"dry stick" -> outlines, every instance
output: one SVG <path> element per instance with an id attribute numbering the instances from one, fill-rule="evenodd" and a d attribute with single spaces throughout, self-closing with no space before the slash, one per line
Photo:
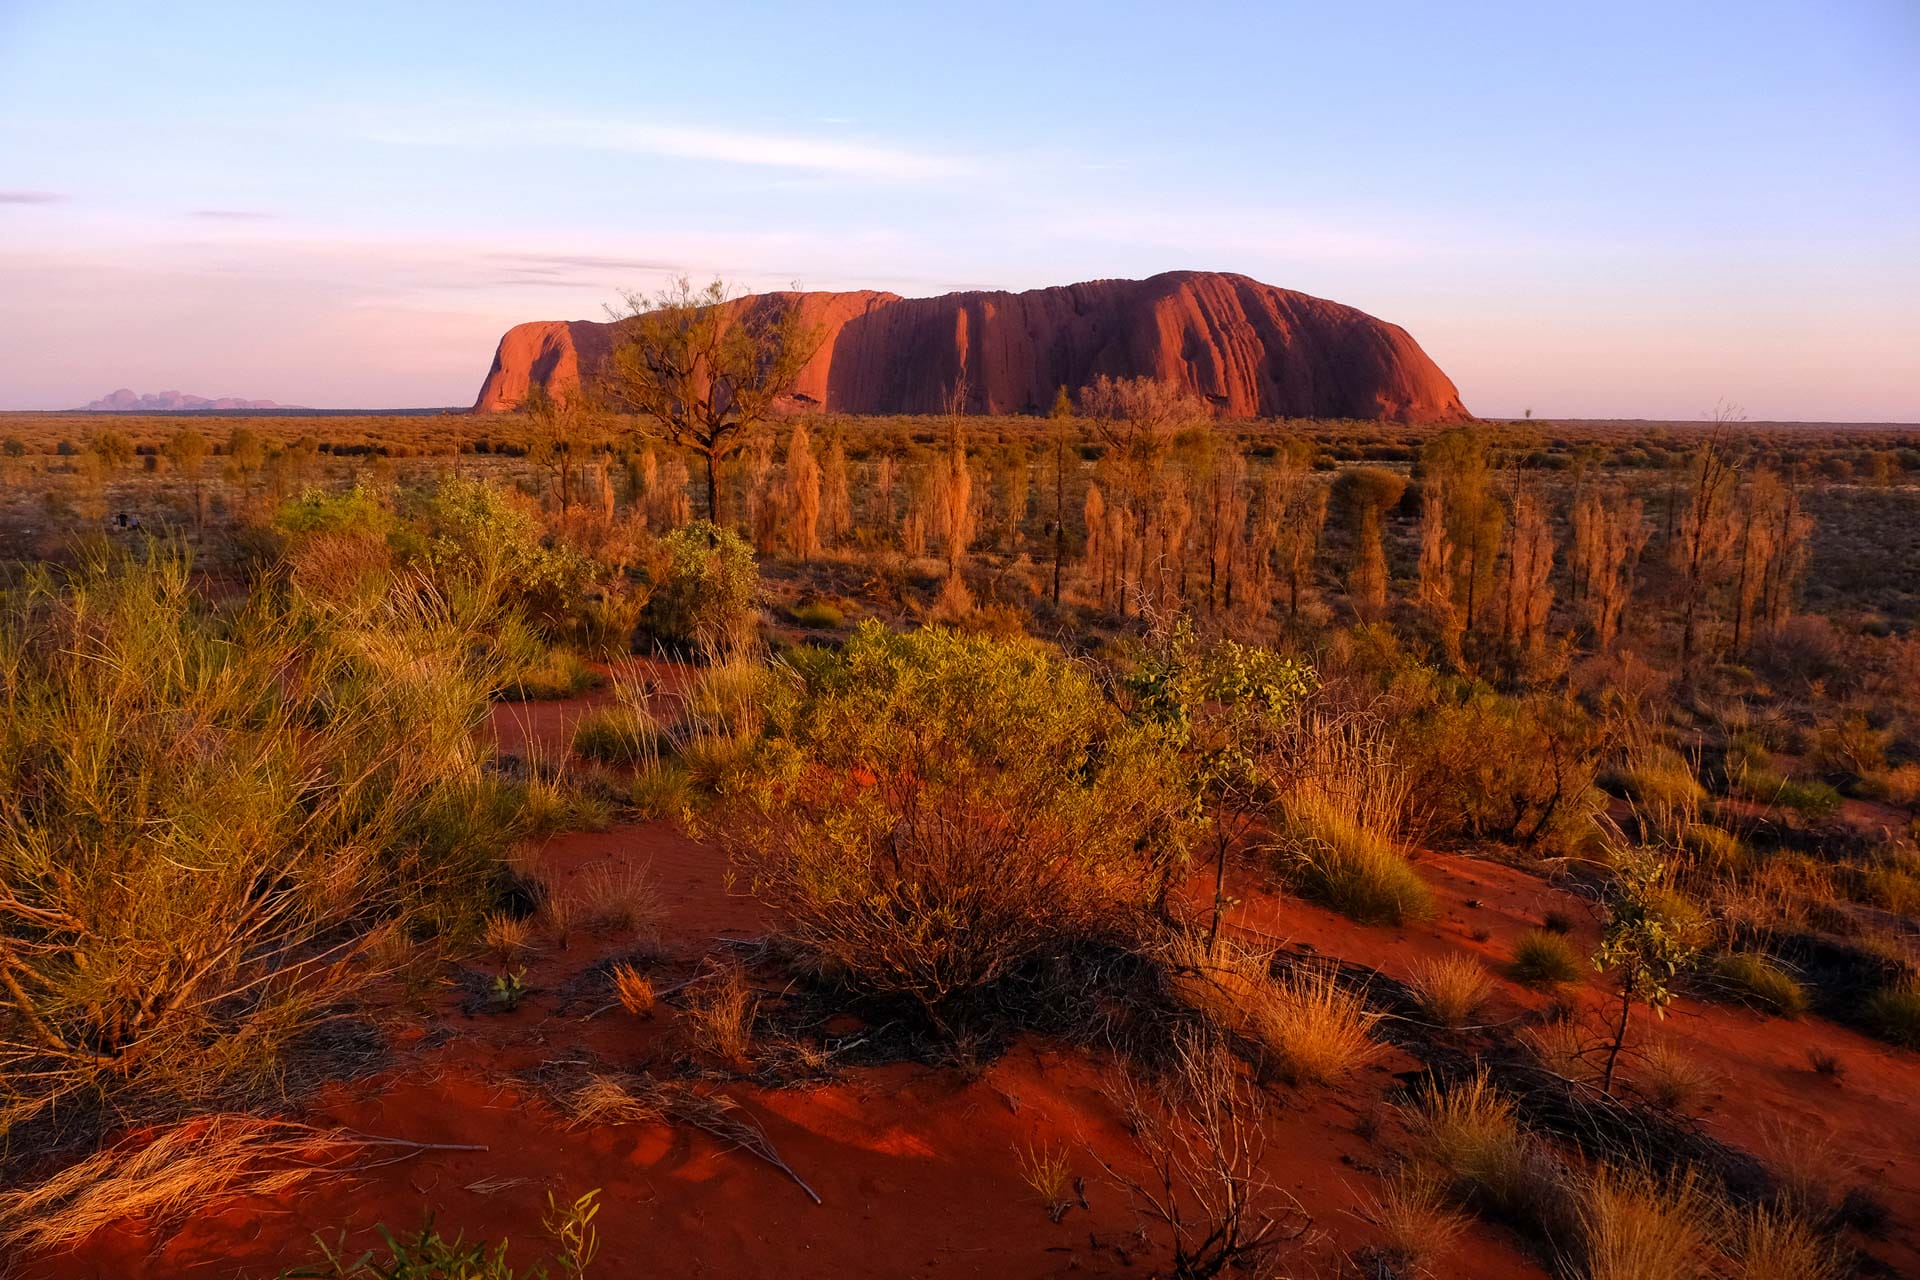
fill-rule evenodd
<path id="1" fill-rule="evenodd" d="M 752 1153 L 786 1174 L 818 1205 L 823 1203 L 821 1198 L 776 1151 L 761 1125 L 742 1105 L 724 1097 L 704 1098 L 688 1093 L 688 1097 L 708 1105 L 699 1108 L 679 1107 L 674 1111 L 683 1121 Z M 734 1111 L 739 1111 L 744 1118 L 731 1120 Z"/>

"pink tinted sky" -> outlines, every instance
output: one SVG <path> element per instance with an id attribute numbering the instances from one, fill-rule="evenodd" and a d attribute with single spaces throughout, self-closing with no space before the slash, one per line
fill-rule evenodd
<path id="1" fill-rule="evenodd" d="M 1361 6 L 1203 4 L 1173 23 L 1160 7 L 990 4 L 963 24 L 874 4 L 799 19 L 730 4 L 668 14 L 588 1 L 536 22 L 523 6 L 337 4 L 315 12 L 223 5 L 0 4 L 0 408 L 69 408 L 122 385 L 336 407 L 460 404 L 472 399 L 501 330 L 526 318 L 596 318 L 621 288 L 652 289 L 671 271 L 724 275 L 750 287 L 1019 288 L 1185 267 L 1231 270 L 1357 305 L 1412 330 L 1479 413 L 1693 418 L 1725 399 L 1757 419 L 1920 420 L 1920 12 L 1906 0 L 1612 5 L 1602 14 L 1493 2 L 1463 10 L 1387 0 Z M 704 53 L 722 27 L 732 32 L 720 62 Z"/>

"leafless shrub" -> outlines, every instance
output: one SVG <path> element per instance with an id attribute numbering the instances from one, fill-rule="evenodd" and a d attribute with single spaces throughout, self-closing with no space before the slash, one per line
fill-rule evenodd
<path id="1" fill-rule="evenodd" d="M 1264 1133 L 1261 1123 L 1262 1095 L 1243 1078 L 1233 1058 L 1197 1037 L 1176 1047 L 1176 1070 L 1163 1089 L 1133 1080 L 1122 1086 L 1121 1098 L 1149 1173 L 1137 1179 L 1106 1164 L 1108 1172 L 1133 1198 L 1150 1228 L 1163 1236 L 1173 1256 L 1172 1275 L 1180 1280 L 1202 1280 L 1230 1270 L 1268 1274 L 1281 1248 L 1304 1235 L 1312 1223 L 1301 1207 L 1261 1173 Z M 1157 1100 L 1162 1094 L 1171 1095 L 1164 1108 Z"/>

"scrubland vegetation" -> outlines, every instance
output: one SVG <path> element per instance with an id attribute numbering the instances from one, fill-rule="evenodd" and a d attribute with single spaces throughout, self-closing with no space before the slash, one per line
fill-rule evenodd
<path id="1" fill-rule="evenodd" d="M 1876 519 L 1913 508 L 1920 438 L 1786 429 L 1216 423 L 1156 385 L 1102 382 L 1043 421 L 765 419 L 699 442 L 548 402 L 502 419 L 188 421 L 47 419 L 6 423 L 0 650 L 0 1239 L 41 1249 L 75 1242 L 104 1219 L 89 1186 L 108 1175 L 122 1204 L 169 1214 L 350 1164 L 361 1135 L 275 1128 L 321 1085 L 370 1068 L 396 1022 L 447 1018 L 434 992 L 468 973 L 498 1016 L 518 1016 L 531 956 L 588 938 L 606 951 L 593 999 L 675 1045 L 665 1058 L 542 1083 L 576 1125 L 686 1124 L 796 1173 L 717 1083 L 792 1088 L 903 1058 L 975 1071 L 1022 1037 L 1043 1037 L 1105 1063 L 1134 1151 L 1097 1158 L 1133 1205 L 1166 1275 L 1283 1268 L 1312 1225 L 1266 1168 L 1267 1137 L 1291 1097 L 1351 1088 L 1389 1051 L 1421 1073 L 1386 1109 L 1363 1261 L 1377 1275 L 1419 1275 L 1478 1224 L 1499 1224 L 1556 1275 L 1839 1277 L 1858 1266 L 1867 1214 L 1780 1157 L 1706 1135 L 1690 1120 L 1717 1083 L 1657 1028 L 1673 1007 L 1744 1008 L 1811 1044 L 1829 1022 L 1868 1033 L 1920 1070 L 1919 645 L 1915 565 L 1861 552 Z M 671 971 L 658 949 L 677 904 L 646 876 L 602 871 L 557 888 L 530 843 L 562 831 L 650 821 L 690 833 L 767 914 L 766 935 Z M 1369 939 L 1447 936 L 1434 860 L 1466 855 L 1540 879 L 1576 914 L 1387 974 Z M 427 1227 L 387 1239 L 390 1261 L 329 1240 L 311 1274 L 507 1274 L 505 1253 Z M 1245 894 L 1312 902 L 1350 921 L 1352 943 L 1330 956 L 1256 930 L 1237 908 Z M 557 745 L 502 755 L 486 728 L 492 704 L 590 697 Z M 1055 1223 L 1075 1206 L 1063 1170 L 1086 1159 L 1040 1144 L 1018 1162 Z M 554 1210 L 559 1275 L 593 1258 L 592 1199 Z"/>

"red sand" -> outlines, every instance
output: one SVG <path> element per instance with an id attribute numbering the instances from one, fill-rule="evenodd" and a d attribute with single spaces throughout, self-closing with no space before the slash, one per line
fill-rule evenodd
<path id="1" fill-rule="evenodd" d="M 847 1071 L 834 1084 L 771 1090 L 730 1082 L 717 1087 L 758 1116 L 779 1152 L 823 1197 L 819 1206 L 776 1169 L 693 1130 L 648 1124 L 573 1130 L 513 1073 L 595 1057 L 618 1066 L 643 1066 L 672 1026 L 671 1013 L 643 1022 L 616 1009 L 593 1016 L 594 992 L 564 1002 L 558 988 L 622 946 L 583 934 L 529 966 L 533 993 L 517 1012 L 465 1015 L 449 997 L 429 1022 L 453 1031 L 446 1044 L 429 1044 L 415 1015 L 395 1015 L 396 1066 L 376 1079 L 328 1087 L 301 1118 L 414 1141 L 482 1144 L 485 1153 L 430 1153 L 313 1186 L 276 1204 L 243 1202 L 160 1235 L 128 1224 L 99 1234 L 69 1254 L 37 1260 L 19 1273 L 30 1280 L 265 1276 L 310 1257 L 312 1233 L 348 1228 L 357 1247 L 369 1247 L 373 1223 L 409 1229 L 431 1210 L 444 1231 L 520 1241 L 531 1258 L 549 1192 L 564 1199 L 600 1187 L 602 1255 L 592 1274 L 820 1277 L 917 1274 L 1007 1277 L 1146 1274 L 1166 1260 L 1140 1238 L 1141 1220 L 1094 1156 L 1132 1170 L 1138 1161 L 1107 1089 L 1107 1065 L 1086 1054 L 1030 1040 L 978 1074 L 908 1065 Z M 1831 1136 L 1894 1214 L 1894 1235 L 1871 1250 L 1900 1274 L 1920 1274 L 1911 1224 L 1920 1220 L 1920 1108 L 1913 1059 L 1817 1020 L 1787 1022 L 1687 1000 L 1662 1029 L 1722 1077 L 1702 1116 L 1708 1133 L 1753 1149 L 1771 1122 L 1803 1124 Z M 1516 935 L 1553 906 L 1583 920 L 1578 903 L 1520 870 L 1464 857 L 1426 854 L 1419 864 L 1441 903 L 1435 923 L 1397 930 L 1364 928 L 1238 877 L 1235 925 L 1404 976 L 1416 959 L 1468 949 L 1497 970 Z M 1272 1111 L 1265 1167 L 1313 1219 L 1313 1236 L 1287 1257 L 1294 1274 L 1338 1274 L 1343 1253 L 1375 1238 L 1359 1214 L 1397 1137 L 1390 1123 L 1375 1144 L 1356 1133 L 1412 1061 L 1394 1053 L 1340 1088 L 1285 1091 Z M 660 823 L 558 837 L 540 850 L 546 872 L 560 890 L 596 865 L 647 866 L 669 904 L 662 969 L 688 973 L 717 938 L 759 935 L 769 922 L 757 903 L 729 891 L 720 855 Z M 1017 1150 L 1037 1145 L 1068 1148 L 1090 1203 L 1053 1225 L 1019 1175 Z M 1497 1278 L 1546 1275 L 1498 1227 L 1476 1223 L 1439 1274 Z M 536 735 L 556 741 L 589 699 L 576 699 L 529 718 Z M 1810 1071 L 1804 1053 L 1815 1042 L 1836 1050 L 1848 1068 L 1838 1086 Z M 1546 998 L 1502 980 L 1491 1018 L 1542 1006 Z M 1597 977 L 1580 998 L 1600 1000 Z"/>

